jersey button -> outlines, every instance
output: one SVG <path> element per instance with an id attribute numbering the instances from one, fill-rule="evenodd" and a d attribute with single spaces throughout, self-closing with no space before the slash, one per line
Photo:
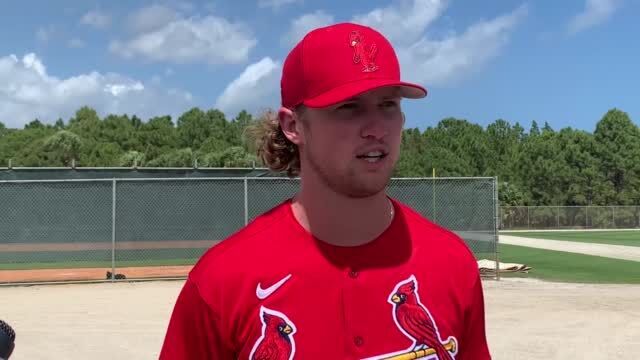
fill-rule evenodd
<path id="1" fill-rule="evenodd" d="M 364 343 L 364 339 L 360 336 L 355 336 L 354 339 L 354 343 L 357 347 L 361 347 Z"/>
<path id="2" fill-rule="evenodd" d="M 359 273 L 357 271 L 353 270 L 352 269 L 349 273 L 349 276 L 354 279 L 358 277 Z"/>

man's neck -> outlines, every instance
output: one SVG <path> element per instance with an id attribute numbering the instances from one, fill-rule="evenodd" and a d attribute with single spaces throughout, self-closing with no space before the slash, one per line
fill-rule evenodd
<path id="1" fill-rule="evenodd" d="M 352 198 L 339 194 L 328 188 L 322 187 L 306 188 L 303 183 L 300 191 L 293 200 L 292 206 L 294 215 L 300 224 L 317 238 L 330 244 L 338 246 L 357 246 L 370 242 L 380 235 L 390 225 L 394 215 L 393 206 L 384 191 L 373 196 L 364 198 Z"/>

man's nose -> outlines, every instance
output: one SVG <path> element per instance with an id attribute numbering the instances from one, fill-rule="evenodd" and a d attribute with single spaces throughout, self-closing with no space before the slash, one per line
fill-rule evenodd
<path id="1" fill-rule="evenodd" d="M 369 138 L 380 139 L 386 136 L 389 132 L 389 128 L 391 120 L 389 114 L 385 114 L 382 110 L 376 109 L 368 112 L 363 122 L 363 126 L 361 132 L 361 136 L 364 138 Z"/>

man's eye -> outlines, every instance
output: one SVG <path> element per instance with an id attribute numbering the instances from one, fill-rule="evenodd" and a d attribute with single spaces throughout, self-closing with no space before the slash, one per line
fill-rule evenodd
<path id="1" fill-rule="evenodd" d="M 341 105 L 336 109 L 341 110 L 350 110 L 358 108 L 356 103 L 346 103 Z"/>
<path id="2" fill-rule="evenodd" d="M 383 104 L 384 107 L 396 107 L 398 105 L 397 102 L 393 101 L 385 101 Z"/>

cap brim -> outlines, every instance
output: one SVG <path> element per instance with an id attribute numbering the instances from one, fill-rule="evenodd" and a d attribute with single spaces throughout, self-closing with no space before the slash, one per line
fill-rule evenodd
<path id="1" fill-rule="evenodd" d="M 406 82 L 383 79 L 366 79 L 345 84 L 330 90 L 310 99 L 303 101 L 304 105 L 314 108 L 320 108 L 330 106 L 342 102 L 366 92 L 384 87 L 398 87 L 401 91 L 400 95 L 405 98 L 416 99 L 427 97 L 427 90 L 423 87 L 419 85 Z"/>

